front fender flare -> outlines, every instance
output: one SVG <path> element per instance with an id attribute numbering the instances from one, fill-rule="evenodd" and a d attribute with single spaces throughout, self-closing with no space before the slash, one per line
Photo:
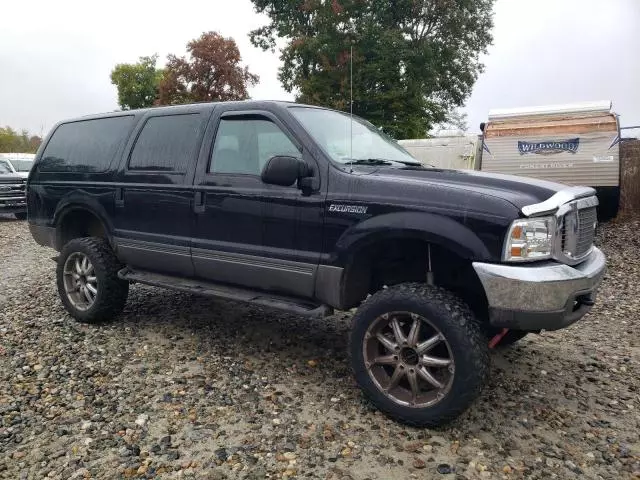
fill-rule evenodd
<path id="1" fill-rule="evenodd" d="M 345 231 L 336 244 L 335 252 L 337 263 L 345 265 L 349 257 L 362 248 L 381 240 L 396 238 L 409 238 L 420 239 L 449 250 L 465 259 L 477 261 L 488 261 L 492 258 L 489 250 L 479 237 L 465 225 L 449 217 L 425 212 L 394 212 L 369 218 L 353 226 Z"/>

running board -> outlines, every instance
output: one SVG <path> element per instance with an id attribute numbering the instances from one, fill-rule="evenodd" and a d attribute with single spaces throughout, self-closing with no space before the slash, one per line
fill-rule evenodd
<path id="1" fill-rule="evenodd" d="M 285 311 L 291 313 L 305 316 L 320 317 L 330 316 L 334 310 L 327 305 L 310 302 L 293 297 L 280 296 L 261 291 L 246 289 L 204 281 L 164 275 L 146 271 L 134 270 L 127 267 L 118 272 L 118 277 L 133 283 L 138 283 L 186 292 L 194 294 L 259 305 Z"/>

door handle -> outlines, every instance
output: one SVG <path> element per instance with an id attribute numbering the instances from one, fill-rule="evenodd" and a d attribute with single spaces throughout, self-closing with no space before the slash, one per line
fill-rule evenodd
<path id="1" fill-rule="evenodd" d="M 205 193 L 203 192 L 195 192 L 194 201 L 194 212 L 197 213 L 203 213 L 205 210 Z"/>
<path id="2" fill-rule="evenodd" d="M 123 188 L 116 188 L 115 197 L 115 206 L 118 207 L 124 207 L 124 193 Z"/>

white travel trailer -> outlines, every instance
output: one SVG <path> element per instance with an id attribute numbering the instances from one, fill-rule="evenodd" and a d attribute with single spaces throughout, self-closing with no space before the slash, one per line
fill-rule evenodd
<path id="1" fill-rule="evenodd" d="M 611 218 L 616 215 L 619 201 L 620 170 L 619 146 L 620 132 L 618 117 L 611 109 L 611 101 L 564 105 L 495 110 L 490 111 L 484 130 L 480 167 L 482 171 L 528 176 L 567 184 L 593 186 L 597 191 L 600 202 L 599 214 L 601 218 Z"/>
<path id="2" fill-rule="evenodd" d="M 462 131 L 444 131 L 439 133 L 434 137 L 430 138 L 410 140 L 400 140 L 398 143 L 410 153 L 415 158 L 424 164 L 439 168 L 452 169 L 473 169 L 479 156 L 481 143 L 479 135 L 464 134 Z"/>

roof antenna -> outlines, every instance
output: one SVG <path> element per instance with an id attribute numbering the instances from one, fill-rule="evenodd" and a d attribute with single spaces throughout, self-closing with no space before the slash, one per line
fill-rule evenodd
<path id="1" fill-rule="evenodd" d="M 351 40 L 350 51 L 350 158 L 350 173 L 353 173 L 353 118 L 353 40 Z"/>

